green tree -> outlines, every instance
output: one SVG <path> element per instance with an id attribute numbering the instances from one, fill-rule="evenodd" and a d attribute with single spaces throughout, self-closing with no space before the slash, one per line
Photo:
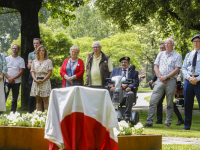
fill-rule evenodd
<path id="1" fill-rule="evenodd" d="M 140 24 L 145 24 L 149 21 L 150 17 L 154 17 L 158 16 L 158 18 L 160 22 L 163 26 L 167 26 L 167 25 L 171 20 L 180 22 L 181 26 L 183 26 L 187 28 L 196 30 L 200 31 L 200 25 L 199 16 L 200 18 L 199 9 L 200 5 L 199 1 L 195 0 L 167 0 L 169 1 L 163 0 L 116 0 L 95 0 L 95 4 L 106 18 L 111 18 L 115 23 L 119 24 L 121 28 L 125 30 L 125 29 L 129 28 L 133 25 Z"/>
<path id="2" fill-rule="evenodd" d="M 69 19 L 73 19 L 76 17 L 75 16 L 72 12 L 78 7 L 84 3 L 83 0 L 65 0 L 67 1 L 59 0 L 7 0 L 0 0 L 0 13 L 2 13 L 6 7 L 12 9 L 8 11 L 16 11 L 20 13 L 21 19 L 21 54 L 22 58 L 24 58 L 26 65 L 28 61 L 28 53 L 32 51 L 33 49 L 32 43 L 33 38 L 38 37 L 40 37 L 40 35 L 38 23 L 38 13 L 42 6 L 47 10 L 51 12 L 50 13 L 53 18 L 57 18 L 59 16 L 63 17 L 62 18 L 62 22 L 68 25 L 69 21 Z M 29 96 L 28 87 L 28 77 L 29 73 L 30 73 L 28 69 L 25 69 L 23 74 L 22 77 L 22 83 L 21 106 L 21 110 L 25 109 L 26 111 L 28 107 L 28 100 Z"/>
<path id="3" fill-rule="evenodd" d="M 58 19 L 53 19 L 50 17 L 47 22 L 47 25 L 51 27 L 53 30 L 59 28 L 61 28 L 66 32 L 73 38 L 76 39 L 76 38 L 89 37 L 94 37 L 94 40 L 100 40 L 104 38 L 115 34 L 122 31 L 114 24 L 112 24 L 110 20 L 105 20 L 101 17 L 100 12 L 99 10 L 93 7 L 88 4 L 85 5 L 80 7 L 75 10 L 76 19 L 75 20 L 71 20 L 69 21 L 69 25 L 70 26 L 66 27 L 62 25 L 61 17 L 57 18 Z"/>

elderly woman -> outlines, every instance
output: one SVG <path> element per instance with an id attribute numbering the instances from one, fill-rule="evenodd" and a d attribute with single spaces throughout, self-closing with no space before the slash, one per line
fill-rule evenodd
<path id="1" fill-rule="evenodd" d="M 38 111 L 42 111 L 42 100 L 44 104 L 44 109 L 47 110 L 48 108 L 49 103 L 48 100 L 51 90 L 50 75 L 51 77 L 53 69 L 52 62 L 52 61 L 48 59 L 47 52 L 46 48 L 42 45 L 40 45 L 37 49 L 36 53 L 36 58 L 37 59 L 33 60 L 31 67 L 31 74 L 34 81 L 32 84 L 31 93 L 30 95 L 36 97 L 36 108 Z"/>
<path id="2" fill-rule="evenodd" d="M 4 87 L 3 76 L 6 75 L 7 71 L 6 59 L 5 58 L 4 54 L 0 53 L 0 114 L 2 114 L 4 110 L 5 112 L 6 110 L 5 98 Z"/>
<path id="3" fill-rule="evenodd" d="M 65 59 L 61 67 L 60 71 L 60 75 L 63 77 L 62 84 L 63 87 L 67 87 L 77 85 L 83 85 L 83 80 L 84 68 L 84 64 L 82 60 L 77 57 L 80 51 L 78 46 L 73 45 L 70 49 L 70 52 L 71 58 L 69 58 Z"/>

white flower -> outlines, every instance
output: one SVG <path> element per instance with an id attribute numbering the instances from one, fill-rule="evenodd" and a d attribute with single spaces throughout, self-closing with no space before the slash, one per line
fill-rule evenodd
<path id="1" fill-rule="evenodd" d="M 119 124 L 119 128 L 120 132 L 119 135 L 127 135 L 134 134 L 139 135 L 143 134 L 144 129 L 142 124 L 140 123 L 137 124 L 133 127 L 132 128 L 130 123 L 129 125 L 128 123 L 124 121 L 121 121 L 117 124 Z"/>

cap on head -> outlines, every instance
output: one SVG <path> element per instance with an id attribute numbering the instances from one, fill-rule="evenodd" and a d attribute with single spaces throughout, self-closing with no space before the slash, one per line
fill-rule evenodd
<path id="1" fill-rule="evenodd" d="M 128 60 L 126 61 L 130 62 L 130 58 L 128 57 L 123 57 L 118 61 L 121 62 L 123 60 Z"/>
<path id="2" fill-rule="evenodd" d="M 199 38 L 200 40 L 200 35 L 195 35 L 191 40 L 192 43 L 195 38 Z"/>

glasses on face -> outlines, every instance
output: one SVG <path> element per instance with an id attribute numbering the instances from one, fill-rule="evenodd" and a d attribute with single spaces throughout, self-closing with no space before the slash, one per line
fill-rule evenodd
<path id="1" fill-rule="evenodd" d="M 92 49 L 98 49 L 100 47 L 92 47 Z"/>
<path id="2" fill-rule="evenodd" d="M 129 62 L 121 62 L 122 65 L 123 63 L 126 64 Z"/>
<path id="3" fill-rule="evenodd" d="M 19 50 L 16 48 L 11 48 L 14 50 Z"/>
<path id="4" fill-rule="evenodd" d="M 193 43 L 197 43 L 196 44 L 200 42 L 200 41 L 193 41 Z"/>

